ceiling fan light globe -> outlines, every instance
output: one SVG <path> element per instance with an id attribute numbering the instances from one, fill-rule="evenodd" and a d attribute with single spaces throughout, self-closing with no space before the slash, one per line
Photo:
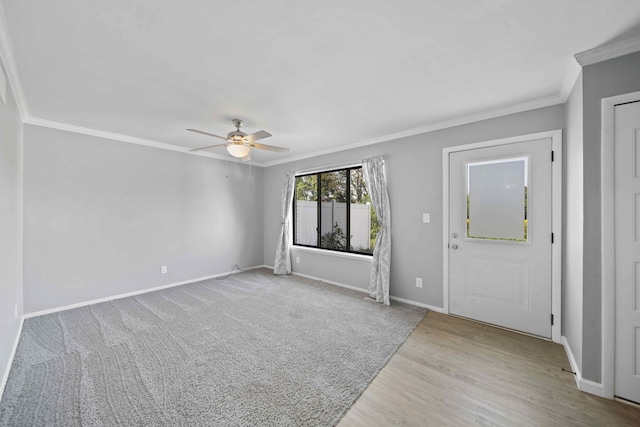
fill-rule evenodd
<path id="1" fill-rule="evenodd" d="M 231 155 L 235 157 L 240 158 L 246 157 L 249 153 L 250 152 L 250 148 L 246 146 L 237 144 L 234 144 L 227 146 L 227 150 Z"/>

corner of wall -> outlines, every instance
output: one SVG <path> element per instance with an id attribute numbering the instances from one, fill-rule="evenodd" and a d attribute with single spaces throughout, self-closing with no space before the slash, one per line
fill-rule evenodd
<path id="1" fill-rule="evenodd" d="M 4 367 L 4 371 L 2 377 L 0 381 L 0 400 L 3 394 L 7 382 L 13 361 L 18 345 L 20 339 L 23 326 L 24 322 L 24 316 L 21 316 L 19 326 L 14 340 L 11 349 L 6 367 Z"/>
<path id="2" fill-rule="evenodd" d="M 579 390 L 601 397 L 605 397 L 602 384 L 583 378 L 581 369 L 577 362 L 571 346 L 564 335 L 562 338 L 562 344 L 569 360 L 572 371 L 573 371 L 576 384 Z"/>

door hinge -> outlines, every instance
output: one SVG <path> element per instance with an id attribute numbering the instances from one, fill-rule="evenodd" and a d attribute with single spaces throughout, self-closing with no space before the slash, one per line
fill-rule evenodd
<path id="1" fill-rule="evenodd" d="M 551 160 L 553 163 L 554 159 L 554 151 L 551 151 Z"/>
<path id="2" fill-rule="evenodd" d="M 555 315 L 551 314 L 551 324 L 553 327 L 554 323 L 554 316 Z"/>
<path id="3" fill-rule="evenodd" d="M 554 233 L 551 233 L 551 242 L 553 245 L 554 241 Z"/>

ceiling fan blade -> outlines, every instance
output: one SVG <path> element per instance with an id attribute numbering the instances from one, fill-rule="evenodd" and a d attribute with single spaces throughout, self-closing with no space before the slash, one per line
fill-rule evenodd
<path id="1" fill-rule="evenodd" d="M 185 129 L 188 131 L 197 133 L 205 135 L 222 139 L 227 140 L 227 138 L 222 136 L 217 135 L 202 131 L 194 129 Z"/>
<path id="2" fill-rule="evenodd" d="M 256 141 L 260 139 L 267 138 L 272 136 L 271 134 L 263 130 L 244 136 L 244 140 L 248 142 L 252 142 Z"/>
<path id="3" fill-rule="evenodd" d="M 285 148 L 268 145 L 256 143 L 249 143 L 248 145 L 252 148 L 275 152 L 286 152 L 290 150 L 286 148 Z"/>
<path id="4" fill-rule="evenodd" d="M 189 150 L 190 152 L 202 150 L 210 148 L 218 147 L 223 146 L 227 146 L 230 144 L 217 144 L 217 145 L 202 147 Z"/>

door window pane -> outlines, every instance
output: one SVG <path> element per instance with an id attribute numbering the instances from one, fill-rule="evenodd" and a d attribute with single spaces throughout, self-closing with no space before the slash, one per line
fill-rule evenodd
<path id="1" fill-rule="evenodd" d="M 467 163 L 467 238 L 523 242 L 527 242 L 527 230 L 528 226 L 527 211 L 527 196 L 528 156 L 515 158 L 471 163 Z"/>

